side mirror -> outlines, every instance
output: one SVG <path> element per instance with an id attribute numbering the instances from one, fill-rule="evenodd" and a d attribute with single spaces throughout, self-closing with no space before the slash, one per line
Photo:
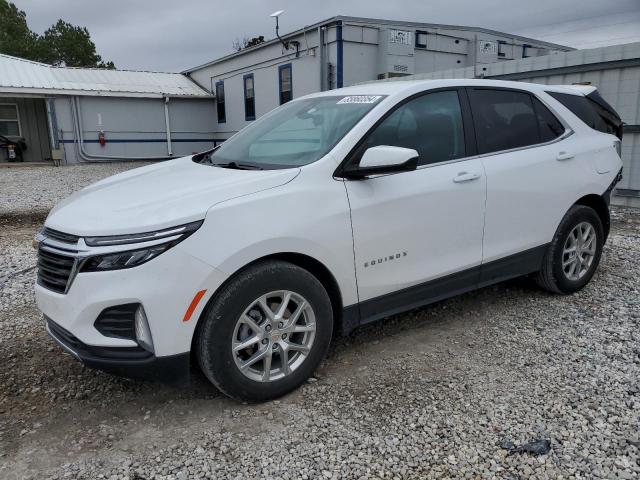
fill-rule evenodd
<path id="1" fill-rule="evenodd" d="M 416 170 L 419 156 L 416 150 L 400 147 L 383 145 L 369 148 L 365 151 L 360 161 L 359 165 L 348 165 L 343 171 L 343 177 L 351 179 L 362 179 L 372 175 L 403 172 Z"/>

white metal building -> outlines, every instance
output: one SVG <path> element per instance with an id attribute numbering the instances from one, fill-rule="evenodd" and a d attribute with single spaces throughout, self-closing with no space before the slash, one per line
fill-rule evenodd
<path id="1" fill-rule="evenodd" d="M 57 67 L 0 54 L 0 135 L 12 138 L 23 137 L 27 146 L 23 156 L 24 161 L 44 161 L 56 159 L 63 163 L 70 163 L 111 160 L 162 159 L 180 156 L 210 148 L 215 142 L 215 105 L 212 95 L 182 74 Z M 0 162 L 7 162 L 6 154 L 0 150 Z"/>
<path id="2" fill-rule="evenodd" d="M 624 165 L 623 179 L 614 192 L 614 203 L 626 205 L 640 206 L 640 42 L 618 45 L 592 49 L 576 50 L 560 54 L 485 65 L 475 70 L 471 67 L 445 70 L 403 77 L 402 80 L 456 78 L 475 78 L 479 77 L 495 79 L 516 80 L 546 84 L 568 84 L 579 83 L 594 85 L 606 101 L 615 108 L 625 123 L 622 147 L 622 154 Z"/>
<path id="3" fill-rule="evenodd" d="M 278 38 L 187 70 L 183 72 L 202 87 L 217 96 L 217 136 L 227 138 L 256 118 L 290 99 L 310 93 L 346 86 L 365 81 L 440 70 L 448 68 L 474 66 L 478 69 L 487 64 L 526 57 L 536 57 L 573 50 L 567 47 L 482 28 L 337 16 L 282 36 L 282 43 Z"/>

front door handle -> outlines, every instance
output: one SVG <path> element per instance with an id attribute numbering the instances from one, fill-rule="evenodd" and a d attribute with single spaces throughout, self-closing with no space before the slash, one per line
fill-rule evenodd
<path id="1" fill-rule="evenodd" d="M 559 152 L 556 158 L 559 161 L 569 160 L 573 158 L 574 158 L 574 154 L 564 151 L 560 151 L 562 152 Z"/>
<path id="2" fill-rule="evenodd" d="M 453 178 L 453 182 L 456 183 L 462 183 L 472 181 L 480 178 L 480 174 L 476 173 L 460 172 L 457 176 Z"/>

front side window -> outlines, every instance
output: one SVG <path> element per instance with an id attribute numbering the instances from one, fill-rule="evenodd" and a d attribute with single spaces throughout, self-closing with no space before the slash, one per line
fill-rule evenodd
<path id="1" fill-rule="evenodd" d="M 217 164 L 234 163 L 268 169 L 299 167 L 316 161 L 327 153 L 374 107 L 382 100 L 383 96 L 325 96 L 302 100 L 292 101 L 263 116 L 254 123 L 243 129 L 220 146 L 210 157 L 210 163 Z"/>
<path id="2" fill-rule="evenodd" d="M 292 99 L 292 68 L 291 64 L 279 66 L 279 100 L 281 105 L 288 102 Z"/>
<path id="3" fill-rule="evenodd" d="M 469 92 L 478 147 L 478 153 L 482 154 L 487 153 L 518 148 L 541 143 L 538 127 L 538 119 L 534 111 L 531 95 L 525 92 L 507 90 L 472 88 Z"/>
<path id="4" fill-rule="evenodd" d="M 248 74 L 243 77 L 244 85 L 244 96 L 245 114 L 245 118 L 247 121 L 251 120 L 255 120 L 255 100 L 254 79 L 253 74 Z"/>
<path id="5" fill-rule="evenodd" d="M 13 104 L 0 104 L 0 135 L 7 136 L 20 136 L 20 128 L 17 105 Z"/>
<path id="6" fill-rule="evenodd" d="M 465 140 L 461 108 L 457 91 L 440 91 L 419 96 L 402 105 L 382 121 L 367 138 L 357 153 L 362 155 L 367 148 L 384 145 L 415 149 L 419 156 L 418 164 L 422 165 L 452 160 L 465 156 Z"/>
<path id="7" fill-rule="evenodd" d="M 217 113 L 218 123 L 226 123 L 225 95 L 224 88 L 224 84 L 223 80 L 216 83 L 216 97 Z"/>

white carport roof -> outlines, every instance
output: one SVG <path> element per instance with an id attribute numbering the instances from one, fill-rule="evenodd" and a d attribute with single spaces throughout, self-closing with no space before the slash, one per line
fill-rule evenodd
<path id="1" fill-rule="evenodd" d="M 91 68 L 79 68 L 57 67 L 6 55 L 0 53 L 0 94 L 33 95 L 43 96 L 50 95 L 110 96 L 125 97 L 211 97 L 209 93 L 183 74 L 138 71 L 111 70 Z"/>

